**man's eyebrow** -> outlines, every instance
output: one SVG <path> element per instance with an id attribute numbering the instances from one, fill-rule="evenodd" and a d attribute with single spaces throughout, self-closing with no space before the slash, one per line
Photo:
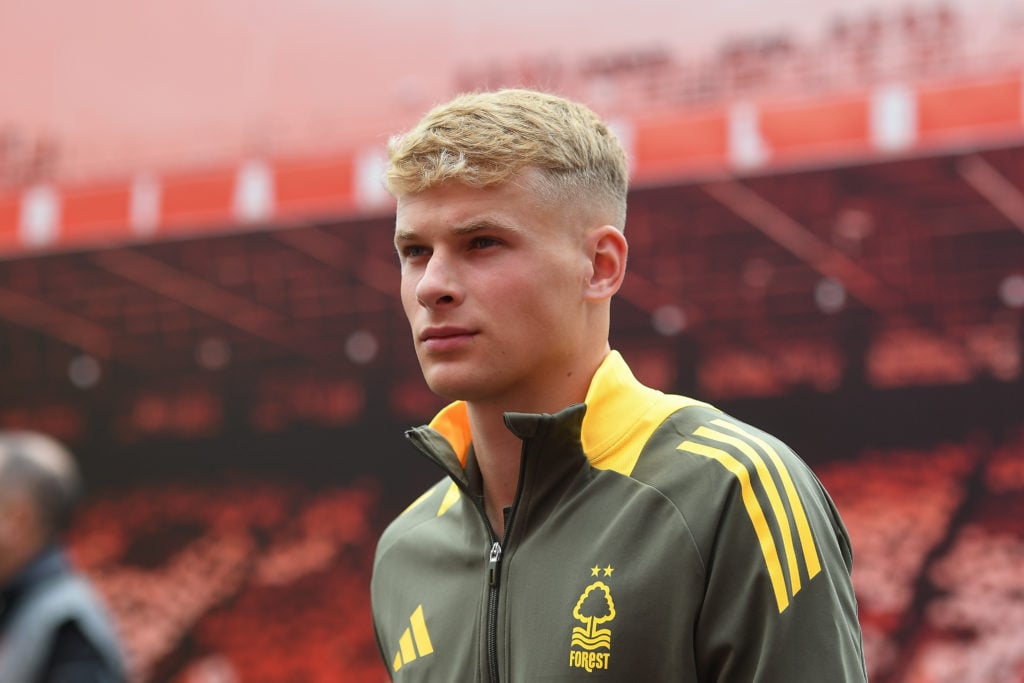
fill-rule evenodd
<path id="1" fill-rule="evenodd" d="M 414 230 L 408 229 L 397 229 L 395 233 L 394 240 L 396 243 L 402 241 L 413 241 L 417 239 L 417 234 Z"/>
<path id="2" fill-rule="evenodd" d="M 483 231 L 518 232 L 518 228 L 495 220 L 485 218 L 483 219 L 473 220 L 464 224 L 454 226 L 450 229 L 450 233 L 457 236 L 461 236 Z M 394 240 L 397 242 L 417 241 L 419 237 L 418 233 L 413 229 L 406 228 L 396 229 Z"/>
<path id="3" fill-rule="evenodd" d="M 462 225 L 453 226 L 451 232 L 456 235 L 462 235 L 471 234 L 476 232 L 494 230 L 492 231 L 516 232 L 517 228 L 508 224 L 490 219 L 485 218 L 472 221 Z"/>

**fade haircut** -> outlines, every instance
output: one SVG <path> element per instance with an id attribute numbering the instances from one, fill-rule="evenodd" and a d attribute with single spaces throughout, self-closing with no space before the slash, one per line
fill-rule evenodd
<path id="1" fill-rule="evenodd" d="M 516 180 L 525 169 L 539 169 L 541 179 L 531 187 L 553 202 L 576 201 L 601 211 L 601 217 L 623 231 L 625 223 L 628 167 L 625 151 L 607 125 L 589 107 L 557 96 L 525 89 L 505 89 L 500 91 L 463 94 L 429 111 L 413 129 L 388 141 L 389 165 L 385 173 L 385 183 L 390 193 L 397 198 L 422 192 L 452 180 L 474 188 L 486 188 Z"/>

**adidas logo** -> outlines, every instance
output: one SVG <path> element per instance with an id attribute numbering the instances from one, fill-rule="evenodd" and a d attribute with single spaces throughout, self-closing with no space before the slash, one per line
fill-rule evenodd
<path id="1" fill-rule="evenodd" d="M 422 603 L 416 609 L 410 617 L 410 627 L 403 632 L 399 642 L 399 650 L 395 655 L 392 666 L 394 672 L 398 672 L 403 666 L 415 660 L 419 657 L 424 657 L 433 653 L 433 648 L 425 622 Z"/>

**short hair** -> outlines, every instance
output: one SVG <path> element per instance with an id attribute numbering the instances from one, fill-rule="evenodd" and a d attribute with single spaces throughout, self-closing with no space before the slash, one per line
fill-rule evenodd
<path id="1" fill-rule="evenodd" d="M 550 94 L 521 88 L 463 94 L 429 111 L 412 130 L 391 138 L 388 147 L 389 162 L 384 181 L 391 195 L 398 197 L 419 193 L 451 180 L 476 188 L 490 187 L 516 179 L 525 169 L 533 168 L 542 172 L 538 190 L 554 201 L 567 201 L 572 198 L 603 209 L 619 230 L 624 229 L 628 186 L 628 165 L 626 155 L 619 141 L 603 120 L 585 105 Z"/>
<path id="2" fill-rule="evenodd" d="M 4 490 L 18 490 L 30 496 L 38 512 L 43 532 L 50 537 L 64 531 L 69 526 L 74 509 L 80 497 L 82 485 L 78 469 L 67 450 L 56 441 L 44 435 L 27 431 L 0 432 L 0 494 Z"/>

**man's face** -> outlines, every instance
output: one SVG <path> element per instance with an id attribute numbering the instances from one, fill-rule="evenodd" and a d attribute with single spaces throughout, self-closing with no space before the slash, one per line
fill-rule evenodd
<path id="1" fill-rule="evenodd" d="M 29 496 L 21 491 L 0 488 L 0 589 L 13 578 L 36 550 L 38 545 L 35 521 L 36 521 L 35 508 Z M 0 470 L 3 465 L 3 456 L 0 454 Z"/>
<path id="2" fill-rule="evenodd" d="M 568 222 L 572 213 L 550 205 L 520 181 L 482 190 L 453 182 L 398 200 L 395 238 L 402 269 L 401 299 L 411 326 L 416 351 L 426 381 L 433 391 L 447 398 L 483 402 L 492 401 L 507 410 L 528 410 L 552 387 L 563 381 L 570 361 L 582 342 L 586 312 L 583 294 L 589 264 L 584 247 L 584 229 Z"/>

